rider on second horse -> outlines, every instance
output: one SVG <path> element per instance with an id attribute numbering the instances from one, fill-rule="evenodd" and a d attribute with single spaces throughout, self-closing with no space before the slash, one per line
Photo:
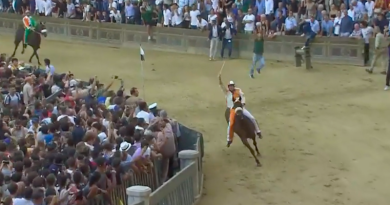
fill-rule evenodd
<path id="1" fill-rule="evenodd" d="M 230 110 L 229 122 L 227 130 L 227 138 L 228 144 L 229 146 L 232 142 L 234 134 L 233 128 L 235 113 L 235 109 L 232 109 L 234 105 L 234 103 L 237 99 L 241 99 L 241 102 L 244 107 L 245 105 L 245 98 L 244 94 L 240 88 L 236 88 L 234 82 L 230 81 L 227 87 L 224 86 L 221 78 L 221 74 L 219 74 L 219 84 L 226 98 L 226 104 L 227 106 Z M 243 108 L 243 114 L 249 118 L 252 122 L 254 125 L 256 130 L 256 134 L 261 138 L 261 132 L 257 123 L 256 119 L 250 113 L 246 108 Z"/>
<path id="2" fill-rule="evenodd" d="M 23 17 L 23 24 L 25 29 L 24 38 L 24 48 L 26 48 L 28 43 L 27 42 L 28 35 L 29 35 L 32 30 L 33 32 L 36 26 L 36 22 L 35 20 L 31 15 L 30 17 L 30 12 L 28 9 L 25 13 L 27 14 Z"/>

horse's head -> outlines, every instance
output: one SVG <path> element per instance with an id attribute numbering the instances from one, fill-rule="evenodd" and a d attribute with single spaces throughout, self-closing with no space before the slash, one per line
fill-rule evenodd
<path id="1" fill-rule="evenodd" d="M 236 99 L 233 106 L 233 109 L 235 109 L 235 112 L 237 116 L 242 117 L 243 115 L 243 104 L 241 102 L 241 97 L 240 97 Z"/>
<path id="2" fill-rule="evenodd" d="M 41 34 L 45 37 L 47 37 L 47 32 L 46 27 L 44 22 L 40 22 L 36 27 L 35 29 L 36 31 L 37 32 Z"/>

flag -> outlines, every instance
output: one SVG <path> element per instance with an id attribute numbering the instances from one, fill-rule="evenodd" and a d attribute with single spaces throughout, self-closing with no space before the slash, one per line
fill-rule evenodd
<path id="1" fill-rule="evenodd" d="M 145 59 L 144 54 L 145 56 L 144 51 L 140 45 L 140 55 L 141 61 L 145 61 Z"/>

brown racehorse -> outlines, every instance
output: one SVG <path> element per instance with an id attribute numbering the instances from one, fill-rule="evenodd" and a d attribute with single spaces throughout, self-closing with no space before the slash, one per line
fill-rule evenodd
<path id="1" fill-rule="evenodd" d="M 243 114 L 243 106 L 241 102 L 239 101 L 235 101 L 233 107 L 236 111 L 235 115 L 235 119 L 233 127 L 234 132 L 239 136 L 243 144 L 248 148 L 252 155 L 255 159 L 257 166 L 262 166 L 260 162 L 257 157 L 262 155 L 260 154 L 258 149 L 256 139 L 255 128 L 252 122 L 248 117 Z M 225 112 L 225 117 L 227 122 L 229 123 L 230 108 L 227 108 Z M 255 153 L 255 152 L 250 145 L 248 141 L 248 139 L 252 139 L 257 155 Z"/>

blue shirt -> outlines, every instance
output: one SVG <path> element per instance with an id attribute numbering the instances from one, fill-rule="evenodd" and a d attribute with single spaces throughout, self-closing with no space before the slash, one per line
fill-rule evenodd
<path id="1" fill-rule="evenodd" d="M 46 73 L 49 73 L 49 71 L 51 75 L 54 75 L 55 71 L 55 69 L 53 65 L 50 65 L 46 66 Z"/>
<path id="2" fill-rule="evenodd" d="M 354 23 L 352 19 L 352 18 L 347 15 L 345 16 L 341 19 L 340 26 L 340 33 L 351 33 L 353 29 L 353 25 Z"/>
<path id="3" fill-rule="evenodd" d="M 279 11 L 281 11 L 282 15 L 282 16 L 286 16 L 286 9 L 284 8 L 280 9 L 276 9 L 275 14 L 276 19 L 278 16 L 279 18 Z"/>
<path id="4" fill-rule="evenodd" d="M 265 0 L 258 0 L 254 3 L 256 3 L 257 11 L 257 15 L 260 15 L 265 13 Z"/>
<path id="5" fill-rule="evenodd" d="M 180 0 L 178 1 L 178 5 L 181 9 L 182 8 L 189 5 L 189 0 Z"/>
<path id="6" fill-rule="evenodd" d="M 135 14 L 134 9 L 134 7 L 131 3 L 130 5 L 126 5 L 125 8 L 125 15 L 126 17 L 130 17 L 134 16 L 134 12 Z"/>
<path id="7" fill-rule="evenodd" d="M 333 22 L 329 20 L 326 21 L 325 19 L 324 22 L 323 20 L 321 24 L 322 26 L 322 30 L 327 32 L 329 34 L 331 29 L 333 26 Z"/>
<path id="8" fill-rule="evenodd" d="M 52 134 L 48 134 L 44 136 L 45 145 L 46 144 L 48 144 L 52 143 L 53 139 L 54 138 Z"/>
<path id="9" fill-rule="evenodd" d="M 310 26 L 312 31 L 317 34 L 319 32 L 320 28 L 319 22 L 316 20 L 315 19 L 313 23 L 309 18 L 309 20 L 305 20 L 309 22 Z"/>
<path id="10" fill-rule="evenodd" d="M 295 17 L 287 17 L 285 20 L 285 24 L 286 30 L 290 30 L 294 27 L 298 25 L 297 24 Z"/>

